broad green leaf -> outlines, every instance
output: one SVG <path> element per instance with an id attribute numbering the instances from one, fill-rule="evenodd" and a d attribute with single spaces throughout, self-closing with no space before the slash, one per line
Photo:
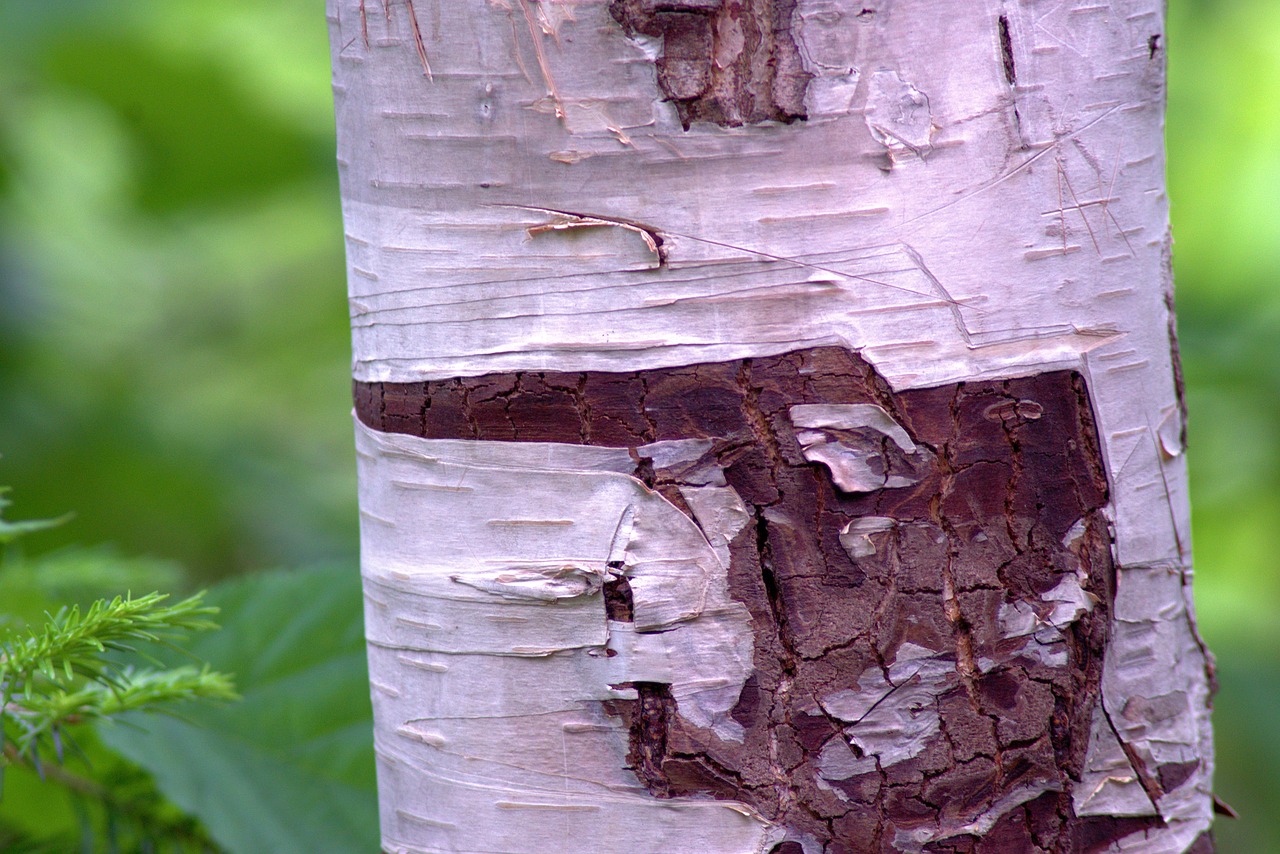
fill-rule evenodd
<path id="1" fill-rule="evenodd" d="M 104 724 L 98 728 L 104 743 L 152 773 L 160 790 L 176 804 L 201 820 L 218 843 L 234 854 L 325 852 L 333 854 L 377 851 L 377 809 L 359 572 L 346 567 L 302 572 L 261 574 L 227 582 L 211 590 L 206 601 L 220 608 L 221 631 L 193 638 L 187 645 L 191 653 L 214 668 L 234 675 L 242 703 L 193 706 L 179 711 L 180 717 L 126 716 L 127 725 Z M 166 664 L 181 664 L 185 658 L 177 654 L 163 657 Z"/>

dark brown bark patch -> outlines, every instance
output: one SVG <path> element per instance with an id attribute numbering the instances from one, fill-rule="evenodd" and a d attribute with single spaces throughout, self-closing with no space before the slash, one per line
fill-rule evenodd
<path id="1" fill-rule="evenodd" d="M 662 439 L 710 439 L 707 455 L 754 516 L 730 543 L 730 592 L 752 615 L 755 669 L 730 716 L 743 728 L 742 741 L 725 741 L 684 721 L 666 685 L 636 684 L 639 700 L 609 704 L 631 726 L 630 766 L 658 797 L 697 795 L 742 800 L 801 838 L 818 839 L 828 854 L 899 850 L 906 835 L 921 834 L 927 851 L 1087 851 L 1153 825 L 1149 819 L 1076 818 L 1070 795 L 1083 767 L 1108 636 L 1114 582 L 1104 505 L 1108 489 L 1082 377 L 1070 372 L 893 393 L 862 359 L 840 348 L 816 348 L 771 357 L 626 373 L 523 373 L 413 384 L 356 384 L 356 414 L 370 427 L 427 437 L 568 442 L 631 448 L 638 477 L 684 510 L 681 489 L 703 483 L 685 466 L 657 467 L 642 446 Z M 910 468 L 893 455 L 906 453 L 886 438 L 879 464 L 904 476 L 901 485 L 857 493 L 838 489 L 827 466 L 807 459 L 791 406 L 833 404 L 878 404 L 907 432 L 918 451 Z M 612 619 L 628 620 L 631 604 L 622 578 L 606 587 L 606 607 Z M 1064 621 L 1053 607 L 1075 588 L 1091 604 Z M 1187 768 L 1168 765 L 1154 770 L 1166 791 L 1186 781 Z M 965 827 L 994 811 L 988 830 L 979 837 Z M 849 439 L 858 454 L 875 454 L 862 435 Z"/>
<path id="2" fill-rule="evenodd" d="M 638 682 L 632 684 L 638 695 L 631 713 L 628 761 L 631 768 L 650 791 L 660 797 L 670 796 L 672 789 L 670 776 L 664 768 L 667 757 L 667 743 L 671 720 L 675 713 L 675 703 L 668 685 L 651 682 Z"/>
<path id="3" fill-rule="evenodd" d="M 603 585 L 603 595 L 608 619 L 620 622 L 634 622 L 634 603 L 631 589 L 626 577 L 619 574 L 608 579 Z M 622 566 L 610 564 L 611 569 L 619 573 Z"/>
<path id="4" fill-rule="evenodd" d="M 666 99 L 674 103 L 686 130 L 696 120 L 732 126 L 769 121 L 789 122 L 805 118 L 804 97 L 811 75 L 805 70 L 791 30 L 796 0 L 611 0 L 610 12 L 629 35 L 640 34 L 663 39 L 663 51 L 657 62 L 658 83 Z"/>
<path id="5" fill-rule="evenodd" d="M 998 20 L 998 32 L 1003 71 L 1007 83 L 1011 86 L 1017 86 L 1017 80 L 1016 69 L 1009 18 L 1005 15 L 999 15 Z"/>

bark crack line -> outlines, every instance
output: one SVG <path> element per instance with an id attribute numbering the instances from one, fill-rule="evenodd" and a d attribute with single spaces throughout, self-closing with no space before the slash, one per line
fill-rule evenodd
<path id="1" fill-rule="evenodd" d="M 662 766 L 667 753 L 669 723 L 675 708 L 675 702 L 668 684 L 655 682 L 634 682 L 629 685 L 637 691 L 638 699 L 634 708 L 630 731 L 630 747 L 627 759 L 630 766 L 652 795 L 664 798 L 671 797 L 670 784 Z"/>
<path id="2" fill-rule="evenodd" d="M 456 384 L 459 393 L 463 415 L 470 429 L 471 434 L 471 438 L 479 438 L 481 435 L 478 419 L 476 417 L 469 388 L 460 380 L 451 381 Z"/>
<path id="3" fill-rule="evenodd" d="M 1150 802 L 1162 827 L 1164 820 L 1158 805 L 1158 799 L 1164 794 L 1163 789 L 1147 768 L 1145 761 L 1138 753 L 1121 735 L 1113 720 L 1104 700 L 1100 700 L 1100 707 L 1111 731 L 1126 757 L 1139 782 Z"/>
<path id="4" fill-rule="evenodd" d="M 786 654 L 782 663 L 785 671 L 794 673 L 795 661 L 798 656 L 788 629 L 786 610 L 783 598 L 773 566 L 772 549 L 768 533 L 768 523 L 762 507 L 756 506 L 754 510 L 756 531 L 756 543 L 761 569 L 762 580 L 779 641 Z"/>
<path id="5" fill-rule="evenodd" d="M 1015 63 L 1009 19 L 1006 15 L 1002 14 L 998 18 L 998 29 L 1002 64 L 1005 78 L 1008 84 L 1012 87 L 1017 85 L 1016 67 Z"/>
<path id="6" fill-rule="evenodd" d="M 579 412 L 580 420 L 580 438 L 583 444 L 587 445 L 591 444 L 592 408 L 586 394 L 587 375 L 583 373 L 578 375 L 577 381 L 573 386 L 573 394 L 576 406 Z"/>
<path id="7" fill-rule="evenodd" d="M 955 470 L 950 442 L 944 442 L 937 459 L 940 475 L 939 491 L 930 499 L 930 513 L 934 522 L 944 532 L 947 539 L 947 552 L 942 569 L 944 615 L 952 627 L 957 659 L 956 666 L 975 710 L 981 712 L 976 682 L 977 669 L 974 660 L 971 630 L 962 612 L 957 595 L 953 562 L 958 548 L 958 534 L 947 518 L 943 507 L 954 488 Z M 953 436 L 962 435 L 958 406 L 962 386 L 958 386 L 951 402 L 950 411 L 953 423 Z"/>
<path id="8" fill-rule="evenodd" d="M 887 849 L 898 832 L 930 837 L 925 850 L 968 850 L 969 840 L 943 842 L 958 816 L 984 818 L 976 845 L 1067 853 L 1084 832 L 1091 840 L 1153 826 L 1155 819 L 1129 819 L 1116 826 L 1073 814 L 1071 796 L 1094 718 L 1113 595 L 1108 529 L 1101 513 L 1106 485 L 1083 379 L 1067 371 L 894 394 L 854 352 L 843 348 L 813 348 L 782 355 L 643 371 L 568 373 L 532 371 L 412 384 L 357 383 L 357 415 L 376 429 L 421 433 L 428 438 L 524 439 L 586 444 L 630 451 L 638 477 L 692 517 L 679 489 L 692 486 L 701 500 L 731 486 L 742 502 L 729 543 L 729 594 L 748 608 L 755 632 L 753 670 L 729 715 L 744 730 L 741 742 L 693 723 L 665 700 L 669 684 L 627 682 L 632 699 L 605 701 L 605 712 L 618 720 L 630 781 L 662 797 L 710 797 L 743 802 L 788 831 L 787 854 L 799 854 L 798 839 L 813 838 L 829 854 Z M 931 470 L 918 484 L 861 494 L 838 491 L 824 469 L 804 461 L 787 416 L 791 404 L 878 402 L 920 446 L 937 450 Z M 1099 601 L 1057 639 L 1004 637 L 1003 606 L 1022 600 L 1040 613 L 1042 593 L 1070 574 Z M 840 715 L 851 713 L 865 727 L 891 713 L 938 718 L 938 734 L 918 733 L 920 750 L 875 740 L 849 745 Z M 941 683 L 923 685 L 905 670 L 889 679 L 888 666 L 907 644 L 932 651 Z M 618 635 L 627 630 L 625 566 L 613 563 L 600 606 Z M 652 441 L 693 439 L 712 443 L 697 463 L 639 449 Z M 890 526 L 853 550 L 837 536 L 849 521 L 866 516 L 886 516 Z M 1012 792 L 1061 785 L 1017 811 L 989 812 Z M 975 670 L 972 686 L 956 671 L 967 635 Z M 852 701 L 846 691 L 865 694 L 864 673 L 890 693 Z M 940 568 L 944 563 L 953 583 L 944 595 Z M 706 477 L 717 468 L 724 481 L 715 486 Z M 1069 535 L 1083 516 L 1084 536 Z"/>

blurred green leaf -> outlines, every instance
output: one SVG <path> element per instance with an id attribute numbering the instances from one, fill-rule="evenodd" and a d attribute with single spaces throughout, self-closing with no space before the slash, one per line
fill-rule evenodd
<path id="1" fill-rule="evenodd" d="M 123 591 L 178 590 L 184 586 L 184 575 L 177 564 L 152 558 L 124 557 L 109 548 L 68 548 L 38 556 L 7 556 L 0 567 L 0 628 L 7 624 L 20 625 L 42 620 L 45 613 L 55 611 L 64 605 L 88 606 L 95 599 L 110 597 Z"/>
<path id="2" fill-rule="evenodd" d="M 219 607 L 222 631 L 191 642 L 191 652 L 217 669 L 233 673 L 244 702 L 229 707 L 190 709 L 182 718 L 130 717 L 131 726 L 100 726 L 99 733 L 105 743 L 152 773 L 164 795 L 202 821 L 219 844 L 235 854 L 325 852 L 329 854 L 376 851 L 378 831 L 370 707 L 362 623 L 360 574 L 351 567 L 261 575 L 229 581 L 211 590 L 206 601 Z"/>
<path id="3" fill-rule="evenodd" d="M 25 764 L 9 766 L 5 772 L 4 800 L 0 801 L 0 851 L 63 854 L 70 852 L 130 851 L 159 850 L 174 854 L 210 851 L 202 841 L 207 838 L 193 820 L 162 799 L 147 774 L 104 747 L 91 729 L 84 727 L 67 736 L 75 745 L 69 756 L 66 777 L 80 781 L 87 788 L 108 792 L 109 802 L 40 777 L 36 771 Z M 172 844 L 157 847 L 156 841 L 162 839 Z M 55 770 L 45 765 L 46 776 Z"/>
<path id="4" fill-rule="evenodd" d="M 40 538 L 41 551 L 81 542 L 117 544 L 125 552 L 177 559 L 206 581 L 251 568 L 353 559 L 356 551 L 354 468 L 350 448 L 349 346 L 325 16 L 310 0 L 263 4 L 240 0 L 53 0 L 28 9 L 0 4 L 0 372 L 0 479 L 19 487 L 32 514 L 51 515 L 74 506 L 79 522 L 75 535 L 57 530 Z"/>
<path id="5" fill-rule="evenodd" d="M 320 162 L 330 166 L 331 148 L 324 139 L 314 139 L 242 97 L 226 74 L 216 64 L 189 57 L 168 57 L 150 49 L 148 45 L 116 38 L 108 41 L 87 33 L 58 40 L 46 54 L 44 78 L 64 89 L 92 99 L 123 119 L 123 128 L 135 143 L 141 171 L 137 186 L 140 211 L 158 214 L 193 205 L 229 205 L 254 199 L 308 176 Z"/>
<path id="6" fill-rule="evenodd" d="M 3 518 L 4 510 L 12 504 L 5 496 L 11 490 L 7 487 L 0 487 L 0 546 L 6 545 L 27 534 L 52 528 L 64 523 L 68 517 L 64 516 L 59 518 L 16 521 L 8 521 Z"/>
<path id="7" fill-rule="evenodd" d="M 1275 279 L 1280 265 L 1280 218 L 1275 214 L 1280 191 L 1280 50 L 1280 5 L 1271 0 L 1170 0 L 1167 28 L 1169 61 L 1167 140 L 1180 332 L 1190 414 L 1188 461 L 1190 466 L 1196 572 L 1195 595 L 1201 630 L 1219 659 L 1221 689 L 1213 704 L 1217 749 L 1215 787 L 1241 814 L 1240 821 L 1220 820 L 1214 825 L 1220 852 L 1280 852 L 1280 776 L 1280 728 L 1274 726 L 1274 710 L 1280 703 L 1280 668 L 1275 651 L 1280 640 L 1280 573 L 1275 572 L 1280 548 L 1280 295 Z"/>

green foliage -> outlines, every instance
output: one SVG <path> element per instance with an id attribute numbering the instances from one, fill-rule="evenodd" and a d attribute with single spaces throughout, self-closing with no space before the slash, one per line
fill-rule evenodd
<path id="1" fill-rule="evenodd" d="M 362 854 L 377 849 L 378 831 L 370 704 L 361 613 L 360 577 L 352 567 L 258 575 L 223 583 L 210 591 L 208 601 L 219 608 L 223 631 L 194 639 L 188 649 L 214 667 L 235 671 L 243 701 L 233 705 L 200 705 L 180 717 L 122 718 L 133 726 L 101 725 L 97 732 L 107 745 L 154 775 L 155 782 L 173 802 L 202 821 L 218 844 L 232 853 Z M 163 660 L 177 663 L 181 658 L 170 651 Z"/>
<path id="2" fill-rule="evenodd" d="M 183 667 L 162 671 L 133 669 L 108 657 L 109 653 L 135 653 L 140 642 L 157 643 L 180 632 L 216 628 L 205 616 L 216 613 L 216 609 L 202 606 L 202 595 L 196 595 L 171 606 L 164 606 L 165 595 L 154 593 L 137 598 L 122 597 L 94 602 L 83 614 L 77 606 L 60 609 L 40 631 L 29 631 L 25 638 L 10 630 L 0 640 L 0 694 L 5 722 L 19 733 L 14 739 L 18 753 L 31 753 L 39 741 L 47 738 L 56 744 L 63 726 L 186 699 L 200 698 L 230 700 L 236 697 L 229 677 L 205 668 Z"/>
<path id="3" fill-rule="evenodd" d="M 0 412 L 0 481 L 13 484 L 35 516 L 75 508 L 77 526 L 41 534 L 40 552 L 79 543 L 116 543 L 122 552 L 178 560 L 205 583 L 245 569 L 355 559 L 357 519 L 349 410 L 349 334 L 324 11 L 312 0 L 263 3 L 244 0 L 49 0 L 33 4 L 0 2 Z"/>
<path id="4" fill-rule="evenodd" d="M 114 758 L 87 766 L 96 773 L 88 776 L 65 769 L 67 744 L 87 763 L 85 723 L 112 719 L 126 713 L 164 711 L 181 702 L 197 699 L 237 700 L 228 675 L 186 663 L 166 668 L 138 668 L 136 661 L 147 647 L 170 644 L 190 632 L 217 628 L 208 618 L 218 612 L 197 594 L 169 606 L 166 595 L 153 593 L 138 597 L 128 595 L 65 606 L 41 620 L 25 621 L 9 614 L 9 626 L 0 631 L 0 785 L 15 771 L 35 772 L 44 790 L 59 789 L 72 796 L 78 809 L 82 850 L 94 850 L 95 829 L 89 811 L 101 813 L 102 835 L 115 851 L 124 843 L 145 847 L 165 839 L 180 851 L 213 851 L 196 822 L 167 803 L 144 773 Z M 34 833 L 14 825 L 0 816 L 0 848 L 6 851 L 57 851 L 60 844 L 44 826 Z M 44 520 L 20 523 L 0 519 L 0 532 L 6 547 L 20 536 L 49 528 L 61 520 Z M 5 573 L 22 562 L 11 560 L 6 548 Z"/>
<path id="5" fill-rule="evenodd" d="M 122 590 L 181 589 L 180 561 L 206 580 L 266 566 L 355 560 L 357 519 L 349 419 L 349 351 L 324 14 L 315 0 L 47 0 L 37 3 L 0 2 L 0 444 L 0 472 L 38 515 L 77 509 L 76 528 L 44 531 L 25 541 L 29 554 L 0 568 L 0 626 L 17 625 L 69 601 L 82 605 Z M 1171 0 L 1165 38 L 1169 59 L 1169 170 L 1183 357 L 1188 387 L 1198 604 L 1202 629 L 1221 660 L 1216 787 L 1245 817 L 1217 826 L 1221 851 L 1267 852 L 1280 840 L 1280 729 L 1269 724 L 1280 696 L 1279 621 L 1280 488 L 1280 287 L 1280 218 L 1273 213 L 1280 194 L 1280 5 L 1271 0 Z M 14 767 L 0 814 L 0 851 L 15 850 L 3 822 L 58 840 L 56 851 L 81 849 L 78 815 L 25 768 Z M 216 651 L 203 653 L 217 667 L 235 672 L 247 702 L 225 712 L 254 707 L 251 671 Z M 121 763 L 86 731 L 77 738 L 101 776 Z M 301 584 L 287 612 L 307 612 L 328 593 Z M 208 740 L 194 740 L 176 754 L 204 768 Z M 69 549 L 73 541 L 116 544 L 127 559 L 102 546 Z M 333 729 L 359 731 L 353 717 L 340 715 Z M 224 632 L 199 636 L 201 644 L 229 643 Z M 226 807 L 221 819 L 253 832 Z"/>
<path id="6" fill-rule="evenodd" d="M 118 596 L 93 602 L 84 612 L 75 604 L 50 615 L 42 627 L 21 632 L 10 629 L 0 635 L 0 744 L 0 770 L 23 754 L 38 764 L 41 741 L 51 741 L 62 761 L 61 732 L 66 726 L 130 711 L 145 710 L 181 700 L 200 698 L 231 700 L 236 698 L 229 676 L 205 668 L 181 667 L 168 670 L 135 670 L 110 655 L 138 652 L 138 643 L 159 643 L 189 632 L 217 628 L 208 618 L 218 610 L 202 604 L 203 593 L 166 606 L 167 595 L 152 593 L 140 597 Z M 8 543 L 21 534 L 52 527 L 56 520 L 15 523 L 0 519 L 0 533 Z"/>
<path id="7" fill-rule="evenodd" d="M 77 753 L 78 761 L 68 756 L 67 765 L 45 762 L 38 771 L 27 765 L 14 765 L 8 770 L 5 796 L 0 805 L 0 852 L 24 851 L 63 854 L 70 851 L 95 852 L 178 852 L 194 854 L 221 854 L 199 823 L 164 798 L 149 775 L 101 747 L 90 729 L 80 728 L 68 750 Z M 85 770 L 70 770 L 78 765 Z"/>
<path id="8" fill-rule="evenodd" d="M 82 614 L 78 605 L 63 609 L 51 616 L 41 632 L 31 631 L 25 639 L 7 637 L 0 641 L 0 672 L 5 674 L 7 685 L 21 687 L 25 677 L 38 672 L 51 682 L 61 679 L 59 670 L 69 682 L 78 675 L 94 680 L 107 681 L 111 665 L 101 657 L 108 650 L 135 652 L 137 642 L 156 642 L 177 632 L 217 628 L 206 616 L 216 613 L 216 609 L 201 606 L 202 593 L 167 608 L 161 604 L 168 597 L 155 592 L 135 599 L 131 596 L 96 601 Z"/>
<path id="9" fill-rule="evenodd" d="M 34 605 L 69 583 L 95 588 L 121 578 L 144 580 L 169 566 L 120 560 L 101 550 L 64 552 L 32 561 L 6 548 L 0 568 L 0 593 L 19 593 L 0 635 L 1 769 L 13 783 L 0 806 L 0 851 L 126 850 L 227 851 L 234 853 L 325 851 L 334 854 L 372 850 L 379 836 L 359 573 L 348 568 L 243 577 L 170 605 L 162 594 L 91 599 L 36 617 Z M 48 528 L 46 522 L 0 521 L 0 531 L 27 533 Z M 224 670 L 237 672 L 244 702 L 188 704 L 191 699 L 240 700 Z M 50 808 L 52 790 L 67 795 L 69 809 Z M 67 745 L 82 760 L 87 772 L 71 772 Z M 211 628 L 215 612 L 226 630 L 185 638 Z"/>
<path id="10" fill-rule="evenodd" d="M 349 567 L 242 577 L 171 605 L 161 594 L 90 599 L 40 614 L 53 592 L 109 588 L 122 579 L 143 583 L 173 573 L 167 563 L 122 560 L 107 551 L 77 549 L 31 560 L 9 548 L 0 564 L 0 600 L 18 610 L 0 619 L 0 693 L 3 697 L 4 740 L 0 763 L 10 784 L 0 805 L 0 851 L 143 850 L 156 846 L 180 852 L 366 852 L 376 848 L 378 820 L 359 573 Z M 236 673 L 242 703 L 182 703 L 174 714 L 151 715 L 192 699 L 239 700 L 223 671 Z M 84 760 L 85 772 L 71 771 L 73 754 Z M 225 630 L 206 634 L 216 613 Z M 33 532 L 45 526 L 3 523 Z M 151 667 L 137 666 L 143 652 Z"/>
<path id="11" fill-rule="evenodd" d="M 7 545 L 23 535 L 56 527 L 64 521 L 66 517 L 58 519 L 51 519 L 16 521 L 5 520 L 3 516 L 5 509 L 11 505 L 11 501 L 5 497 L 11 489 L 7 487 L 0 487 L 0 546 Z"/>

